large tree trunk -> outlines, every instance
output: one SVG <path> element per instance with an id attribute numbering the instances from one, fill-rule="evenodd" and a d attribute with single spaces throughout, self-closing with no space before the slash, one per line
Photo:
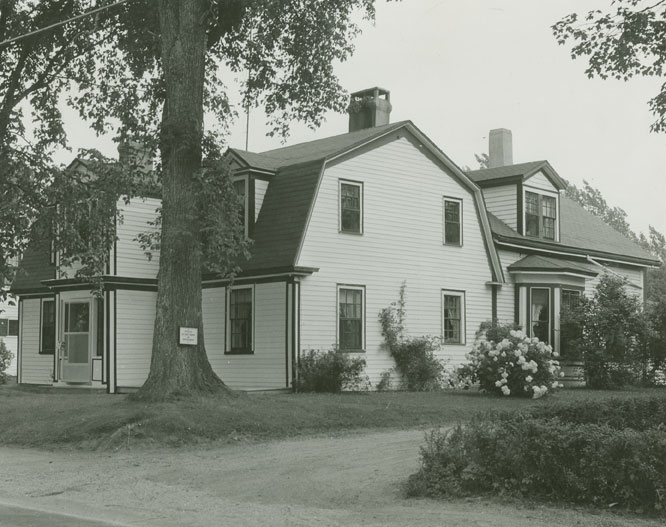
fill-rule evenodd
<path id="1" fill-rule="evenodd" d="M 161 152 L 163 168 L 162 227 L 156 315 L 150 372 L 146 383 L 132 398 L 143 400 L 161 400 L 179 395 L 227 391 L 226 386 L 212 370 L 205 351 L 202 312 L 201 268 L 202 260 L 199 230 L 197 185 L 193 177 L 201 167 L 203 124 L 204 63 L 206 51 L 206 23 L 209 0 L 159 0 L 159 9 L 161 36 L 161 54 L 167 89 L 161 132 Z M 198 345 L 179 345 L 179 327 L 198 328 Z"/>

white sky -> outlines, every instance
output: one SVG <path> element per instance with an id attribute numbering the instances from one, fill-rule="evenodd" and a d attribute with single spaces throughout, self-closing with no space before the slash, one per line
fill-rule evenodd
<path id="1" fill-rule="evenodd" d="M 477 168 L 473 153 L 487 152 L 487 132 L 500 127 L 512 129 L 514 163 L 547 159 L 562 177 L 580 186 L 584 178 L 600 190 L 609 204 L 623 207 L 634 230 L 647 232 L 649 223 L 666 234 L 666 218 L 661 209 L 666 190 L 666 136 L 648 132 L 654 118 L 646 102 L 659 92 L 660 79 L 633 79 L 626 83 L 613 80 L 586 79 L 584 58 L 572 62 L 568 47 L 558 46 L 549 27 L 569 12 L 584 12 L 597 8 L 607 11 L 611 0 L 468 0 L 455 2 L 443 0 L 404 0 L 400 3 L 377 1 L 377 23 L 362 22 L 363 34 L 357 39 L 355 56 L 335 68 L 343 86 L 351 92 L 375 86 L 391 90 L 392 122 L 409 119 L 458 164 Z M 66 112 L 72 148 L 94 147 L 113 157 L 116 149 L 108 137 L 96 139 L 85 125 Z M 330 114 L 322 127 L 314 133 L 304 126 L 294 126 L 287 145 L 347 132 L 347 115 Z M 250 117 L 249 149 L 258 152 L 281 146 L 280 140 L 266 137 L 265 119 L 256 109 Z M 228 145 L 243 148 L 245 144 L 245 117 L 235 124 Z M 61 162 L 70 161 L 73 154 L 64 152 L 56 157 Z"/>

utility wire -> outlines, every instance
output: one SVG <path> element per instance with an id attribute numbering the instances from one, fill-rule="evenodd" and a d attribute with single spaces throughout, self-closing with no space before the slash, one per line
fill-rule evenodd
<path id="1" fill-rule="evenodd" d="M 30 32 L 0 42 L 0 48 L 23 39 L 28 38 L 55 28 L 100 12 L 120 5 L 131 0 L 120 0 L 115 3 L 99 7 L 73 17 Z"/>

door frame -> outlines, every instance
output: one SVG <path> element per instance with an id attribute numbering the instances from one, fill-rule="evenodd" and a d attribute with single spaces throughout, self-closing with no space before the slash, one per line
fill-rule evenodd
<path id="1" fill-rule="evenodd" d="M 90 295 L 82 296 L 77 296 L 61 295 L 59 309 L 60 318 L 58 326 L 59 331 L 58 362 L 58 377 L 60 381 L 67 383 L 90 383 L 92 380 L 92 356 L 93 346 L 95 342 L 95 309 L 93 300 Z M 74 368 L 64 363 L 67 358 L 65 344 L 65 312 L 68 304 L 88 304 L 88 347 L 87 363 L 81 363 Z M 74 369 L 78 370 L 76 375 L 71 375 Z"/>

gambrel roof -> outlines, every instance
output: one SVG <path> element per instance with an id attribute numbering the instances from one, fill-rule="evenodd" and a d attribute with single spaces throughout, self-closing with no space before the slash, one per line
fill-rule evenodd
<path id="1" fill-rule="evenodd" d="M 406 137 L 438 164 L 446 168 L 458 182 L 472 194 L 479 214 L 487 255 L 494 280 L 502 282 L 503 276 L 500 263 L 493 242 L 488 218 L 482 212 L 484 208 L 481 190 L 472 180 L 410 121 L 403 121 L 259 153 L 252 153 L 230 148 L 226 155 L 232 156 L 243 168 L 271 174 L 270 182 L 253 231 L 254 246 L 251 251 L 251 259 L 239 264 L 246 274 L 265 269 L 295 269 L 321 178 L 327 165 L 339 159 L 398 137 Z"/>

